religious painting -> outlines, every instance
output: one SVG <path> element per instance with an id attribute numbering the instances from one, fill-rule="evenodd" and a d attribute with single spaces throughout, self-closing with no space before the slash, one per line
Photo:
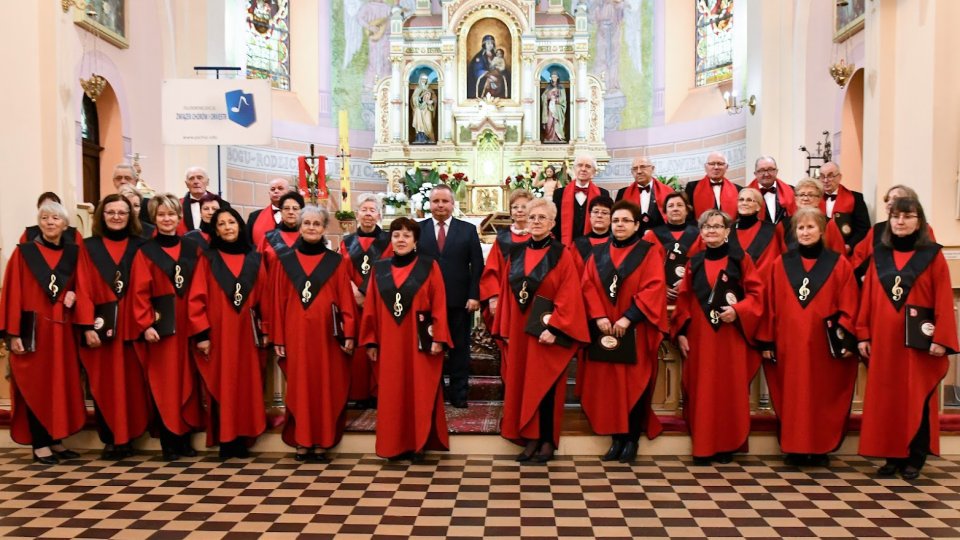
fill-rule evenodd
<path id="1" fill-rule="evenodd" d="M 283 90 L 290 90 L 290 42 L 289 27 L 290 21 L 289 0 L 247 0 L 246 11 L 247 31 L 246 44 L 246 67 L 248 79 L 269 79 L 273 88 Z"/>
<path id="2" fill-rule="evenodd" d="M 87 0 L 85 9 L 75 9 L 75 22 L 82 27 L 97 34 L 107 41 L 121 48 L 129 48 L 129 43 L 126 31 L 126 0 Z"/>
<path id="3" fill-rule="evenodd" d="M 843 2 L 837 2 L 835 9 L 835 21 L 834 42 L 841 42 L 849 38 L 863 28 L 865 17 L 865 0 L 850 0 Z"/>
<path id="4" fill-rule="evenodd" d="M 699 87 L 713 84 L 726 80 L 732 79 L 733 71 L 733 0 L 696 0 L 695 49 L 695 86 Z"/>
<path id="5" fill-rule="evenodd" d="M 564 144 L 569 142 L 570 130 L 570 117 L 568 109 L 570 93 L 570 75 L 566 68 L 559 64 L 550 64 L 540 71 L 540 141 L 549 144 Z"/>
<path id="6" fill-rule="evenodd" d="M 470 29 L 466 41 L 466 79 L 466 95 L 467 99 L 490 97 L 507 99 L 517 91 L 511 87 L 512 83 L 511 75 L 512 41 L 509 29 L 502 21 L 492 18 L 478 20 Z"/>
<path id="7" fill-rule="evenodd" d="M 420 66 L 411 71 L 408 83 L 408 99 L 410 116 L 409 129 L 409 140 L 412 145 L 436 144 L 437 140 L 438 124 L 437 126 L 440 103 L 438 88 L 438 75 L 435 70 L 427 66 Z"/>

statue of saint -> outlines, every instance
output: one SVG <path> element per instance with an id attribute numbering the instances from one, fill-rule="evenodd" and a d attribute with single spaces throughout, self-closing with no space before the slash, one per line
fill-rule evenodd
<path id="1" fill-rule="evenodd" d="M 427 74 L 420 74 L 418 86 L 412 93 L 411 104 L 412 126 L 415 132 L 414 144 L 428 144 L 437 142 L 434 130 L 434 116 L 436 109 L 436 98 L 433 91 L 428 87 L 429 78 Z"/>
<path id="2" fill-rule="evenodd" d="M 559 73 L 555 69 L 551 73 L 551 81 L 541 94 L 541 141 L 549 143 L 558 143 L 567 142 L 567 137 L 565 133 L 565 126 L 567 107 L 566 93 L 559 80 Z"/>

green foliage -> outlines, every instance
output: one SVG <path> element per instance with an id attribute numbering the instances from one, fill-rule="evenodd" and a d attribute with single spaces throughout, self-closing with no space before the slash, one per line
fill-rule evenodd
<path id="1" fill-rule="evenodd" d="M 676 191 L 681 191 L 682 187 L 678 176 L 673 176 L 669 177 L 665 176 L 657 176 L 656 179 L 661 182 L 670 187 Z"/>
<path id="2" fill-rule="evenodd" d="M 348 210 L 339 210 L 335 212 L 335 218 L 339 221 L 356 221 L 356 216 L 355 212 Z"/>

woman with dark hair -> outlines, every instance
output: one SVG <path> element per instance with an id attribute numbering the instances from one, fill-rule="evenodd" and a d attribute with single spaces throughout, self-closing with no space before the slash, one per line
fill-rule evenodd
<path id="1" fill-rule="evenodd" d="M 836 252 L 825 248 L 823 239 L 828 220 L 818 207 L 799 208 L 792 218 L 792 227 L 799 246 L 773 261 L 765 278 L 765 308 L 757 339 L 765 360 L 764 371 L 779 424 L 778 437 L 787 465 L 824 467 L 829 464 L 828 453 L 838 449 L 845 435 L 858 369 L 858 359 L 852 347 L 839 358 L 832 357 L 823 322 L 830 317 L 846 333 L 853 332 L 858 305 L 858 292 L 850 263 Z"/>
<path id="2" fill-rule="evenodd" d="M 152 197 L 148 206 L 150 215 L 157 228 L 157 235 L 144 243 L 134 259 L 131 275 L 132 314 L 125 330 L 125 340 L 134 341 L 146 370 L 146 377 L 153 404 L 153 425 L 151 431 L 159 434 L 163 458 L 168 461 L 197 456 L 190 442 L 190 433 L 203 427 L 199 385 L 197 378 L 195 354 L 209 354 L 209 320 L 204 309 L 207 292 L 205 279 L 195 276 L 200 248 L 191 240 L 179 237 L 176 232 L 182 216 L 180 200 L 170 193 Z"/>
<path id="3" fill-rule="evenodd" d="M 218 210 L 211 218 L 214 228 L 209 249 L 198 263 L 197 278 L 205 280 L 207 293 L 203 308 L 210 322 L 210 349 L 208 355 L 198 355 L 197 366 L 204 384 L 207 418 L 207 447 L 219 444 L 219 455 L 221 459 L 249 457 L 248 448 L 266 428 L 261 367 L 266 361 L 258 345 L 264 339 L 255 332 L 254 325 L 259 317 L 269 287 L 261 255 L 250 244 L 244 221 L 237 211 L 229 207 Z"/>
<path id="4" fill-rule="evenodd" d="M 674 192 L 667 195 L 664 200 L 662 212 L 665 217 L 665 224 L 649 229 L 643 236 L 643 240 L 652 243 L 659 244 L 663 247 L 665 268 L 666 293 L 669 304 L 675 302 L 678 294 L 679 285 L 684 275 L 687 260 L 703 249 L 703 242 L 700 236 L 700 232 L 695 223 L 690 220 L 691 207 L 685 193 L 679 192 Z"/>
<path id="5" fill-rule="evenodd" d="M 600 334 L 594 338 L 602 346 L 618 349 L 621 343 L 635 342 L 635 355 L 622 363 L 598 358 L 587 351 L 578 383 L 582 385 L 581 405 L 594 431 L 599 434 L 613 436 L 612 444 L 601 460 L 631 463 L 636 457 L 640 435 L 645 432 L 651 441 L 663 430 L 651 406 L 658 364 L 658 350 L 669 325 L 666 310 L 662 250 L 658 245 L 640 239 L 639 233 L 642 213 L 639 206 L 629 201 L 620 201 L 613 206 L 611 242 L 597 248 L 587 262 L 582 284 L 589 318 L 596 324 Z"/>
<path id="6" fill-rule="evenodd" d="M 940 245 L 932 242 L 923 209 L 917 199 L 899 197 L 894 203 L 880 243 L 874 246 L 873 261 L 866 273 L 855 333 L 859 340 L 859 353 L 869 362 L 859 450 L 860 455 L 886 458 L 886 464 L 877 471 L 879 476 L 891 476 L 899 472 L 904 479 L 911 480 L 918 477 L 928 454 L 939 454 L 938 385 L 948 371 L 948 355 L 959 351 L 949 270 Z"/>
<path id="7" fill-rule="evenodd" d="M 411 219 L 402 216 L 391 223 L 390 230 L 393 258 L 376 261 L 363 312 L 360 345 L 365 346 L 371 360 L 378 363 L 378 402 L 376 432 L 376 451 L 379 456 L 394 459 L 422 460 L 424 450 L 449 450 L 449 442 L 442 389 L 443 350 L 453 346 L 447 322 L 445 289 L 439 265 L 433 258 L 418 255 L 416 248 L 420 235 L 420 226 Z"/>
<path id="8" fill-rule="evenodd" d="M 748 353 L 762 313 L 762 285 L 759 275 L 750 259 L 730 250 L 727 240 L 732 222 L 726 214 L 715 208 L 701 213 L 699 224 L 705 249 L 691 258 L 681 284 L 671 328 L 684 359 L 682 385 L 685 398 L 683 411 L 692 440 L 692 453 L 695 465 L 707 465 L 712 461 L 729 464 L 734 452 L 745 450 L 750 430 L 749 385 L 760 364 L 748 362 Z"/>
<path id="9" fill-rule="evenodd" d="M 531 238 L 511 256 L 511 263 L 491 333 L 507 342 L 507 356 L 503 361 L 504 400 L 501 436 L 525 448 L 516 458 L 519 462 L 546 463 L 552 459 L 559 443 L 568 364 L 581 343 L 589 343 L 589 338 L 579 276 L 572 254 L 551 236 L 557 213 L 555 203 L 542 199 L 534 199 L 527 204 L 527 216 Z M 527 332 L 528 320 L 534 318 L 533 326 L 535 334 Z"/>
<path id="10" fill-rule="evenodd" d="M 325 208 L 308 204 L 297 217 L 300 227 L 300 238 L 294 244 L 294 248 L 281 251 L 274 266 L 270 269 L 272 288 L 270 301 L 272 308 L 268 326 L 280 366 L 287 378 L 286 419 L 282 435 L 284 443 L 296 448 L 296 461 L 327 461 L 324 451 L 339 444 L 343 434 L 350 379 L 350 357 L 354 349 L 357 326 L 357 311 L 350 280 L 347 260 L 326 248 L 324 233 L 330 217 Z M 280 208 L 288 208 L 293 200 L 283 197 Z"/>
<path id="11" fill-rule="evenodd" d="M 869 267 L 875 244 L 881 243 L 883 232 L 888 227 L 888 219 L 877 223 L 869 229 L 863 240 L 855 245 L 851 260 L 858 279 L 861 284 Z M 910 187 L 902 184 L 897 184 L 889 188 L 883 198 L 884 205 L 888 216 L 892 213 L 893 203 L 900 198 L 906 198 L 919 199 L 916 191 Z M 930 241 L 936 241 L 933 229 L 928 222 L 927 230 Z"/>
<path id="12" fill-rule="evenodd" d="M 68 243 L 72 243 L 83 246 L 83 237 L 78 229 L 69 225 L 69 217 L 66 222 L 68 224 L 63 236 L 63 240 Z M 32 242 L 41 236 L 41 228 L 36 225 L 32 225 L 25 228 L 18 243 Z M 39 197 L 37 201 L 37 206 L 38 210 L 45 202 L 53 202 L 63 205 L 60 198 L 55 192 L 44 192 Z"/>
<path id="13" fill-rule="evenodd" d="M 199 228 L 185 233 L 183 236 L 193 241 L 200 246 L 201 250 L 205 253 L 210 249 L 210 242 L 215 232 L 215 224 L 213 221 L 214 214 L 221 208 L 219 197 L 211 193 L 207 193 L 200 198 L 200 210 L 201 222 Z"/>
<path id="14" fill-rule="evenodd" d="M 59 460 L 80 457 L 77 453 L 66 449 L 60 441 L 83 428 L 85 413 L 72 324 L 76 296 L 74 290 L 79 248 L 77 244 L 68 242 L 64 236 L 68 223 L 66 210 L 58 202 L 46 201 L 40 206 L 37 219 L 40 235 L 33 241 L 20 244 L 12 253 L 5 272 L 0 303 L 0 333 L 5 332 L 11 354 L 9 361 L 9 378 L 11 394 L 10 436 L 16 443 L 32 445 L 34 461 L 47 465 L 58 464 Z"/>
<path id="15" fill-rule="evenodd" d="M 785 251 L 782 230 L 774 224 L 761 219 L 761 212 L 765 204 L 763 197 L 759 190 L 747 187 L 740 191 L 738 195 L 738 214 L 729 237 L 731 249 L 736 249 L 750 256 L 755 266 L 761 273 Z"/>
<path id="16" fill-rule="evenodd" d="M 302 210 L 305 206 L 304 197 L 297 192 L 290 192 L 283 195 L 278 202 L 281 213 L 281 221 L 276 228 L 267 232 L 257 249 L 264 256 L 268 272 L 272 270 L 279 255 L 294 248 L 294 243 L 302 236 L 300 220 Z"/>
<path id="17" fill-rule="evenodd" d="M 122 339 L 132 312 L 133 302 L 128 294 L 133 259 L 143 242 L 138 215 L 127 198 L 120 194 L 111 194 L 104 198 L 95 211 L 91 237 L 86 239 L 78 268 L 76 322 L 82 332 L 79 355 L 86 373 L 94 403 L 98 433 L 104 446 L 101 457 L 105 460 L 118 460 L 133 455 L 132 441 L 146 431 L 150 413 L 144 373 L 133 344 Z"/>

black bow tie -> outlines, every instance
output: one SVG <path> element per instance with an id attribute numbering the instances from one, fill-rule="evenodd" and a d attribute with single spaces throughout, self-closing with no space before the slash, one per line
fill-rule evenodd
<path id="1" fill-rule="evenodd" d="M 714 181 L 711 180 L 710 182 L 711 186 L 722 186 L 723 181 L 722 180 Z"/>
<path id="2" fill-rule="evenodd" d="M 650 184 L 645 185 L 647 186 L 639 186 L 638 184 L 638 188 L 641 193 L 644 192 L 649 192 L 651 191 L 651 187 Z"/>
<path id="3" fill-rule="evenodd" d="M 832 201 L 836 201 L 837 195 L 836 193 L 832 193 L 834 194 L 830 194 L 826 195 L 826 199 Z"/>
<path id="4" fill-rule="evenodd" d="M 281 212 L 281 209 L 274 207 L 272 207 L 273 214 L 275 215 Z"/>
<path id="5" fill-rule="evenodd" d="M 759 189 L 762 195 L 764 195 L 769 194 L 767 193 L 772 193 L 776 194 L 776 188 L 774 187 L 763 187 Z"/>

